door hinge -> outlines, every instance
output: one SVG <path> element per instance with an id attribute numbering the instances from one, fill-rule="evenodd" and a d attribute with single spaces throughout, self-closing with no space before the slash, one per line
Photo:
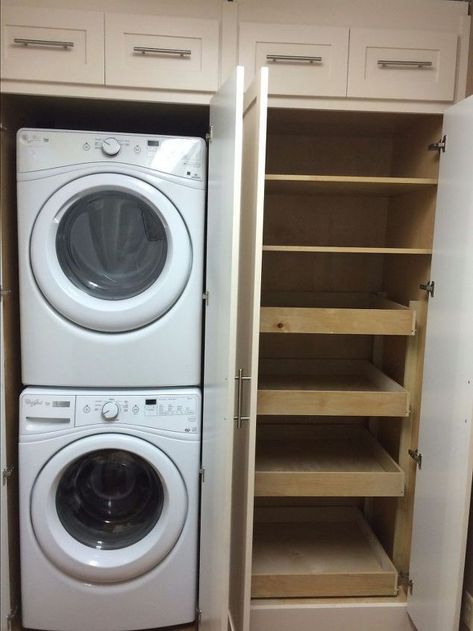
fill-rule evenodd
<path id="1" fill-rule="evenodd" d="M 414 584 L 408 572 L 401 572 L 403 571 L 399 572 L 399 576 L 398 580 L 399 584 L 404 586 L 412 596 L 413 590 L 413 586 Z"/>
<path id="2" fill-rule="evenodd" d="M 421 469 L 422 465 L 422 453 L 416 448 L 415 450 L 409 449 L 408 452 L 409 456 L 416 462 L 418 468 Z"/>
<path id="3" fill-rule="evenodd" d="M 15 466 L 11 465 L 7 467 L 5 467 L 2 471 L 2 483 L 3 485 L 7 484 L 8 479 L 11 477 L 14 471 L 14 467 Z"/>
<path id="4" fill-rule="evenodd" d="M 17 616 L 19 611 L 19 609 L 18 605 L 15 605 L 10 611 L 7 615 L 6 618 L 8 631 L 12 628 L 12 623 Z"/>
<path id="5" fill-rule="evenodd" d="M 202 613 L 201 609 L 197 607 L 196 610 L 196 619 L 197 627 L 198 629 L 200 625 L 202 620 Z"/>
<path id="6" fill-rule="evenodd" d="M 200 468 L 199 473 L 200 481 L 202 485 L 205 481 L 205 468 Z"/>
<path id="7" fill-rule="evenodd" d="M 202 295 L 202 298 L 204 302 L 206 307 L 208 307 L 209 303 L 209 291 L 205 291 Z"/>
<path id="8" fill-rule="evenodd" d="M 431 151 L 438 151 L 439 155 L 441 153 L 445 153 L 446 149 L 447 137 L 445 134 L 440 141 L 432 143 L 427 148 Z"/>
<path id="9" fill-rule="evenodd" d="M 209 127 L 209 131 L 206 133 L 205 138 L 208 143 L 211 143 L 213 139 L 213 129 L 214 129 L 213 125 L 210 125 Z"/>
<path id="10" fill-rule="evenodd" d="M 433 299 L 434 295 L 435 287 L 435 282 L 433 281 L 428 281 L 427 283 L 419 285 L 420 289 L 425 290 Z"/>

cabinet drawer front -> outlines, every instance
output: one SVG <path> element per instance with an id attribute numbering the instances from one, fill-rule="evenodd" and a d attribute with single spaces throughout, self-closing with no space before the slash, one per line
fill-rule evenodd
<path id="1" fill-rule="evenodd" d="M 218 86 L 219 25 L 217 20 L 117 14 L 106 14 L 106 85 L 151 88 L 214 92 Z"/>
<path id="2" fill-rule="evenodd" d="M 104 84 L 104 36 L 103 13 L 66 10 L 4 7 L 2 11 L 2 79 L 53 82 L 93 84 Z"/>
<path id="3" fill-rule="evenodd" d="M 259 67 L 266 65 L 270 68 L 269 77 L 269 93 L 273 95 L 304 96 L 345 96 L 348 50 L 348 29 L 335 27 L 310 27 L 293 25 L 242 23 L 240 27 L 239 61 L 247 70 L 247 82 L 249 83 Z"/>
<path id="4" fill-rule="evenodd" d="M 433 101 L 452 101 L 454 97 L 457 42 L 457 34 L 445 32 L 360 29 L 352 29 L 350 33 L 350 56 L 348 82 L 348 96 L 366 98 L 407 99 Z"/>

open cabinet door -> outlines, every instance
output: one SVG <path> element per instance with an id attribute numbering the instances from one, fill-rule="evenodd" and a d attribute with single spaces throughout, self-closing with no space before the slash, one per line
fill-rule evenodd
<path id="1" fill-rule="evenodd" d="M 248 631 L 251 595 L 252 543 L 257 399 L 260 308 L 264 202 L 267 104 L 268 90 L 268 68 L 263 68 L 245 95 L 243 119 L 243 151 L 238 308 L 236 367 L 237 398 L 233 466 L 230 596 L 230 628 L 234 631 Z"/>
<path id="2" fill-rule="evenodd" d="M 447 110 L 444 120 L 444 132 L 446 136 L 446 151 L 441 158 L 431 278 L 435 283 L 434 294 L 429 300 L 419 447 L 422 457 L 421 469 L 417 472 L 410 577 L 413 581 L 413 591 L 408 602 L 408 612 L 419 631 L 454 631 L 458 630 L 472 473 L 473 352 L 473 96 Z"/>
<path id="3" fill-rule="evenodd" d="M 202 486 L 199 585 L 200 628 L 206 631 L 227 631 L 229 590 L 232 465 L 234 422 L 234 408 L 238 289 L 238 259 L 240 212 L 243 97 L 244 72 L 242 67 L 237 67 L 233 75 L 212 98 L 210 108 L 211 139 L 209 152 L 206 289 L 209 297 L 205 315 L 205 344 L 204 367 L 202 462 L 204 473 Z"/>

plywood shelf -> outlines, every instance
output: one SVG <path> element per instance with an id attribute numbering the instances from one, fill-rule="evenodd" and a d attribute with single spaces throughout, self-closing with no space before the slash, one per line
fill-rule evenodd
<path id="1" fill-rule="evenodd" d="M 351 194 L 385 196 L 391 196 L 423 190 L 437 186 L 437 178 L 379 177 L 313 175 L 266 174 L 266 193 L 307 194 Z"/>
<path id="2" fill-rule="evenodd" d="M 283 512 L 264 509 L 258 514 L 254 529 L 252 584 L 252 598 L 297 597 L 336 597 L 397 595 L 397 571 L 383 549 L 358 509 L 344 508 L 296 509 L 292 507 L 289 511 Z"/>
<path id="3" fill-rule="evenodd" d="M 269 439 L 259 433 L 256 455 L 255 496 L 270 497 L 399 497 L 404 494 L 404 475 L 401 469 L 365 428 L 345 425 L 335 427 L 329 426 L 311 428 L 309 436 L 299 435 L 296 429 L 274 439 Z"/>
<path id="4" fill-rule="evenodd" d="M 383 247 L 362 247 L 340 246 L 318 246 L 296 245 L 263 245 L 263 252 L 278 252 L 313 253 L 326 253 L 349 254 L 383 254 L 406 255 L 432 255 L 432 248 L 405 248 Z"/>
<path id="5" fill-rule="evenodd" d="M 401 417 L 409 414 L 409 394 L 404 388 L 384 374 L 369 362 L 364 360 L 286 360 L 282 361 L 274 360 L 265 364 L 275 369 L 267 372 L 261 363 L 263 373 L 259 378 L 257 411 L 259 415 L 288 415 L 383 416 Z"/>
<path id="6" fill-rule="evenodd" d="M 261 308 L 260 327 L 260 333 L 333 334 L 388 335 L 415 335 L 415 311 L 379 296 L 368 294 L 364 294 L 361 301 L 353 298 L 351 307 L 349 295 L 344 305 L 338 306 L 341 300 L 334 300 L 327 296 L 325 306 L 310 307 L 306 306 L 265 306 Z"/>

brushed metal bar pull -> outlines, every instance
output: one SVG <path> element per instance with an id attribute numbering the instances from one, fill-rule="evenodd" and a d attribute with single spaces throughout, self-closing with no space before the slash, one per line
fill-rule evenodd
<path id="1" fill-rule="evenodd" d="M 323 62 L 323 58 L 320 56 L 313 56 L 295 55 L 273 54 L 267 54 L 266 57 L 267 61 L 277 62 L 280 61 L 286 61 L 307 62 L 312 64 L 317 63 L 319 64 Z"/>
<path id="2" fill-rule="evenodd" d="M 378 60 L 377 63 L 381 68 L 397 67 L 416 68 L 420 69 L 429 68 L 433 66 L 433 61 L 425 61 L 403 60 Z"/>
<path id="3" fill-rule="evenodd" d="M 237 429 L 241 429 L 243 421 L 249 421 L 251 417 L 247 416 L 242 416 L 243 396 L 243 381 L 250 381 L 251 377 L 243 375 L 243 369 L 240 368 L 235 378 L 237 382 L 237 411 L 236 416 L 233 417 L 236 422 Z"/>
<path id="4" fill-rule="evenodd" d="M 42 46 L 59 48 L 63 48 L 66 50 L 74 48 L 74 42 L 67 41 L 51 40 L 43 40 L 24 38 L 14 38 L 14 44 L 21 45 L 25 47 L 32 46 Z"/>
<path id="5" fill-rule="evenodd" d="M 151 54 L 161 54 L 178 56 L 183 57 L 191 57 L 192 51 L 189 49 L 174 49 L 164 48 L 146 47 L 136 46 L 132 48 L 134 53 L 138 53 L 144 55 L 148 53 Z"/>

